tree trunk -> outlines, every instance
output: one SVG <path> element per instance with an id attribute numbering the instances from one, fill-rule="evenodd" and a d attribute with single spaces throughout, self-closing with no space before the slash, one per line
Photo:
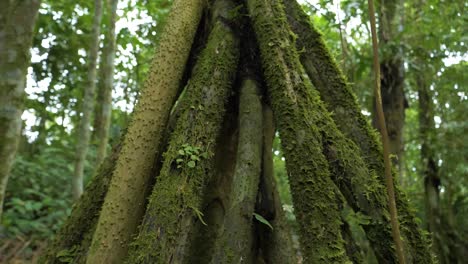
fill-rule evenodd
<path id="1" fill-rule="evenodd" d="M 85 85 L 83 98 L 82 102 L 81 117 L 77 131 L 77 141 L 75 163 L 74 173 L 72 181 L 72 187 L 73 197 L 76 201 L 80 197 L 83 192 L 83 181 L 84 167 L 88 150 L 88 146 L 90 141 L 90 128 L 91 116 L 94 104 L 94 95 L 96 83 L 96 68 L 99 46 L 99 41 L 102 12 L 102 0 L 95 0 L 94 5 L 94 13 L 91 39 L 88 60 L 88 70 L 87 81 Z"/>
<path id="2" fill-rule="evenodd" d="M 323 153 L 320 131 L 314 126 L 329 118 L 328 114 L 321 107 L 318 95 L 312 92 L 310 80 L 305 76 L 296 51 L 281 1 L 248 0 L 248 9 L 259 44 L 264 74 L 272 107 L 282 140 L 282 145 L 286 160 L 286 166 L 289 176 L 296 214 L 300 226 L 302 251 L 305 263 L 336 262 L 344 262 L 349 261 L 345 253 L 343 240 L 340 231 L 341 221 L 336 201 L 338 197 L 342 198 L 331 180 L 329 167 Z"/>
<path id="3" fill-rule="evenodd" d="M 2 217 L 3 201 L 8 180 L 15 156 L 20 136 L 22 122 L 21 117 L 23 110 L 24 91 L 26 83 L 27 68 L 30 63 L 30 50 L 32 42 L 34 27 L 40 3 L 40 0 L 0 1 L 0 221 Z"/>
<path id="4" fill-rule="evenodd" d="M 114 59 L 116 48 L 115 26 L 116 24 L 116 13 L 118 0 L 111 0 L 108 7 L 109 13 L 108 15 L 109 19 L 107 22 L 108 27 L 106 33 L 102 55 L 102 67 L 100 70 L 102 79 L 98 90 L 97 103 L 99 106 L 98 111 L 95 118 L 100 120 L 96 122 L 96 139 L 98 144 L 96 160 L 96 165 L 99 166 L 105 158 L 109 139 L 109 130 L 111 121 L 112 105 L 112 96 L 114 73 Z"/>
<path id="5" fill-rule="evenodd" d="M 424 75 L 420 73 L 422 76 L 418 76 L 417 83 L 419 102 L 419 131 L 421 142 L 421 159 L 423 168 L 426 210 L 426 214 L 428 222 L 428 229 L 432 235 L 433 247 L 437 253 L 440 263 L 449 263 L 444 253 L 444 249 L 442 247 L 443 240 L 440 228 L 441 221 L 439 196 L 440 180 L 438 172 L 438 166 L 436 162 L 434 152 L 431 146 L 435 143 L 434 138 L 435 129 L 434 124 L 431 97 L 426 84 Z"/>
<path id="6" fill-rule="evenodd" d="M 162 35 L 152 67 L 129 126 L 113 175 L 112 181 L 101 212 L 87 262 L 93 264 L 122 262 L 127 253 L 129 243 L 144 212 L 145 204 L 145 190 L 151 181 L 151 172 L 157 156 L 161 154 L 160 146 L 169 115 L 179 89 L 183 85 L 181 81 L 197 27 L 199 23 L 204 5 L 204 0 L 176 0 L 173 5 L 167 21 L 167 25 Z"/>
<path id="7" fill-rule="evenodd" d="M 164 162 L 149 202 L 138 236 L 132 244 L 132 249 L 129 254 L 128 263 L 181 263 L 187 260 L 189 253 L 189 241 L 194 229 L 194 224 L 197 218 L 203 222 L 203 216 L 201 212 L 202 200 L 207 184 L 213 176 L 214 166 L 212 158 L 217 145 L 217 139 L 220 132 L 225 110 L 225 105 L 228 98 L 236 71 L 239 54 L 239 40 L 232 30 L 230 21 L 228 17 L 217 17 L 206 46 L 195 66 L 184 95 L 179 103 L 182 113 L 173 132 L 168 149 L 164 155 Z M 220 15 L 229 14 L 232 8 L 229 1 L 218 0 L 218 4 L 222 9 Z"/>
<path id="8" fill-rule="evenodd" d="M 239 142 L 235 169 L 230 197 L 231 197 L 224 220 L 223 229 L 217 242 L 214 256 L 211 263 L 237 263 L 241 262 L 254 263 L 254 232 L 252 223 L 255 204 L 260 178 L 262 158 L 263 131 L 262 122 L 262 104 L 260 98 L 260 90 L 255 81 L 247 78 L 243 82 L 240 92 L 239 121 Z"/>
<path id="9" fill-rule="evenodd" d="M 334 112 L 332 116 L 341 132 L 358 146 L 369 172 L 374 172 L 381 186 L 385 181 L 382 149 L 375 131 L 371 128 L 366 119 L 361 113 L 355 97 L 325 45 L 320 34 L 310 22 L 309 17 L 302 11 L 297 3 L 285 1 L 290 23 L 294 32 L 298 36 L 297 40 L 298 50 L 305 50 L 301 54 L 301 60 L 307 73 L 310 77 L 314 85 L 320 92 L 320 96 L 326 103 L 327 111 Z M 409 208 L 408 201 L 401 190 L 395 185 L 399 219 L 402 226 L 402 232 L 408 247 L 407 256 L 415 262 L 430 263 L 432 260 L 428 248 L 428 244 L 424 237 L 421 233 L 415 218 Z M 388 258 L 381 253 L 389 250 L 389 243 L 393 243 L 390 236 L 383 239 L 378 237 L 372 244 L 381 262 Z"/>
<path id="10" fill-rule="evenodd" d="M 272 229 L 262 223 L 257 224 L 258 230 L 260 252 L 261 256 L 266 263 L 271 263 L 294 264 L 299 262 L 292 238 L 292 230 L 286 218 L 279 195 L 274 175 L 273 155 L 272 151 L 273 147 L 273 142 L 275 135 L 274 119 L 272 109 L 267 105 L 263 103 L 263 152 L 262 173 L 260 181 L 259 192 L 257 198 L 257 212 L 271 223 Z"/>
<path id="11" fill-rule="evenodd" d="M 395 44 L 396 40 L 398 27 L 402 26 L 398 20 L 398 10 L 399 0 L 383 0 L 380 5 L 379 41 L 383 56 L 380 64 L 381 76 L 381 90 L 382 102 L 390 144 L 390 153 L 397 156 L 393 160 L 399 171 L 402 171 L 399 158 L 402 157 L 404 151 L 403 130 L 405 119 L 405 110 L 407 106 L 404 89 L 404 72 L 403 61 L 399 45 Z M 374 127 L 377 127 L 376 114 L 373 114 L 373 121 Z M 374 101 L 374 110 L 375 108 L 375 99 Z"/>

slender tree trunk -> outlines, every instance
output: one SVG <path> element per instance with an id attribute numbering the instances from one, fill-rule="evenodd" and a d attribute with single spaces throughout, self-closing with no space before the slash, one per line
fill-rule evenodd
<path id="1" fill-rule="evenodd" d="M 437 253 L 440 263 L 449 263 L 445 257 L 444 250 L 442 246 L 443 242 L 442 233 L 440 229 L 441 225 L 440 204 L 439 190 L 440 186 L 440 179 L 434 151 L 432 147 L 434 143 L 435 129 L 433 116 L 432 98 L 425 80 L 426 76 L 422 73 L 420 73 L 416 81 L 418 91 L 419 105 L 419 133 L 421 141 L 421 158 L 424 181 L 425 196 L 426 214 L 428 222 L 428 229 L 432 235 L 433 247 Z"/>
<path id="2" fill-rule="evenodd" d="M 132 121 L 129 126 L 113 175 L 112 181 L 102 209 L 87 261 L 93 264 L 122 262 L 127 253 L 129 243 L 144 213 L 145 203 L 145 190 L 152 180 L 151 172 L 157 156 L 161 154 L 160 143 L 164 133 L 169 115 L 179 89 L 183 85 L 181 81 L 197 27 L 199 23 L 204 5 L 204 0 L 176 0 L 169 15 L 167 25 L 163 33 L 146 83 L 134 112 Z"/>
<path id="3" fill-rule="evenodd" d="M 102 0 L 94 0 L 94 13 L 91 40 L 88 59 L 88 72 L 87 81 L 84 90 L 81 113 L 81 117 L 77 131 L 77 141 L 75 163 L 74 173 L 72 183 L 73 198 L 76 200 L 80 197 L 83 192 L 83 185 L 84 167 L 90 139 L 90 125 L 94 102 L 94 95 L 96 83 L 96 68 L 99 46 L 99 41 L 102 12 Z"/>
<path id="4" fill-rule="evenodd" d="M 298 263 L 298 259 L 292 239 L 292 229 L 286 218 L 279 195 L 276 182 L 274 176 L 273 153 L 272 153 L 275 130 L 272 109 L 267 105 L 263 103 L 263 153 L 262 172 L 257 204 L 257 212 L 268 220 L 273 229 L 263 224 L 257 224 L 261 251 L 262 257 L 266 263 L 272 263 L 293 264 Z"/>
<path id="5" fill-rule="evenodd" d="M 190 239 L 194 231 L 193 227 L 197 219 L 203 222 L 203 216 L 201 212 L 202 200 L 207 184 L 212 179 L 214 170 L 213 157 L 225 112 L 225 107 L 236 71 L 239 54 L 239 40 L 232 30 L 229 17 L 217 17 L 206 46 L 196 64 L 185 93 L 180 102 L 181 114 L 175 130 L 172 135 L 168 149 L 164 156 L 164 162 L 156 184 L 151 195 L 145 216 L 138 236 L 132 244 L 133 246 L 128 259 L 128 263 L 181 263 L 189 257 Z M 233 8 L 230 1 L 218 0 L 215 4 L 215 9 L 219 6 L 221 12 L 214 14 L 225 15 L 230 14 Z"/>
<path id="6" fill-rule="evenodd" d="M 249 79 L 245 79 L 242 84 L 240 93 L 239 120 L 239 143 L 235 170 L 232 184 L 231 197 L 224 220 L 223 229 L 217 242 L 214 256 L 211 263 L 237 263 L 241 262 L 254 263 L 254 232 L 252 223 L 254 210 L 258 189 L 260 177 L 262 160 L 263 131 L 262 122 L 262 104 L 260 98 L 260 90 L 254 80 Z"/>
<path id="7" fill-rule="evenodd" d="M 375 172 L 380 186 L 385 181 L 382 149 L 376 134 L 360 111 L 359 106 L 354 95 L 326 47 L 320 34 L 310 22 L 308 16 L 303 12 L 298 4 L 285 0 L 290 23 L 294 32 L 298 36 L 297 40 L 298 50 L 305 50 L 301 54 L 301 61 L 307 73 L 310 77 L 314 85 L 320 92 L 321 97 L 326 103 L 327 110 L 334 113 L 332 116 L 341 132 L 357 145 L 360 149 L 369 172 Z M 431 263 L 432 260 L 428 248 L 428 244 L 421 232 L 415 219 L 409 208 L 408 201 L 401 190 L 395 185 L 398 211 L 403 235 L 409 251 L 406 255 L 416 263 Z M 372 242 L 377 256 L 383 263 L 388 258 L 382 253 L 390 249 L 391 237 L 384 236 Z"/>
<path id="8" fill-rule="evenodd" d="M 34 27 L 40 3 L 40 0 L 10 0 L 0 2 L 0 221 L 2 217 L 2 210 L 6 187 L 17 149 L 20 136 L 22 122 L 21 117 L 23 110 L 24 91 L 26 83 L 27 68 L 30 63 L 30 50 L 32 42 Z"/>
<path id="9" fill-rule="evenodd" d="M 403 61 L 399 45 L 395 43 L 400 23 L 398 12 L 399 0 L 385 0 L 380 2 L 379 41 L 382 51 L 382 59 L 380 64 L 381 76 L 381 91 L 383 108 L 388 132 L 390 147 L 390 153 L 397 156 L 393 160 L 399 171 L 401 171 L 399 158 L 403 155 L 404 147 L 403 132 L 403 128 L 405 120 L 405 110 L 407 106 L 404 89 L 404 72 Z M 374 127 L 377 127 L 376 114 L 373 114 L 373 121 Z"/>
<path id="10" fill-rule="evenodd" d="M 97 121 L 96 132 L 98 146 L 97 151 L 96 164 L 98 167 L 105 158 L 109 139 L 109 131 L 111 119 L 112 105 L 112 96 L 114 73 L 114 59 L 116 48 L 116 38 L 115 34 L 116 14 L 118 0 L 111 0 L 108 9 L 109 11 L 107 24 L 108 26 L 105 38 L 102 56 L 102 66 L 101 70 L 102 81 L 98 91 L 97 103 L 100 107 L 99 108 L 100 114 L 96 113 L 96 120 L 99 116 L 100 121 Z"/>

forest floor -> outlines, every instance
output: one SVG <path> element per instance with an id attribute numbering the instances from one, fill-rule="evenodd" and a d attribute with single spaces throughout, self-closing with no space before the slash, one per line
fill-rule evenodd
<path id="1" fill-rule="evenodd" d="M 29 240 L 19 237 L 14 239 L 2 240 L 0 244 L 0 264 L 30 264 L 37 263 L 39 257 L 43 249 L 46 247 L 47 243 L 46 241 L 37 241 Z"/>

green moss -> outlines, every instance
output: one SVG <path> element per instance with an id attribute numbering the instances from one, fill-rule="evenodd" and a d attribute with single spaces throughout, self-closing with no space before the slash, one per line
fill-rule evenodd
<path id="1" fill-rule="evenodd" d="M 317 107 L 320 103 L 316 94 L 311 93 L 312 89 L 310 81 L 303 71 L 293 41 L 294 37 L 288 26 L 281 1 L 249 0 L 248 7 L 260 48 L 263 68 L 269 96 L 282 140 L 282 145 L 286 160 L 286 165 L 290 180 L 296 214 L 300 227 L 301 246 L 305 263 L 342 263 L 349 262 L 344 249 L 344 243 L 340 231 L 341 222 L 336 201 L 340 195 L 330 178 L 330 172 L 328 164 L 323 154 L 321 135 L 316 125 L 330 118 L 328 113 Z"/>
<path id="2" fill-rule="evenodd" d="M 377 178 L 378 186 L 374 180 L 361 182 L 364 184 L 372 184 L 376 194 L 383 194 L 382 186 L 385 181 L 382 148 L 376 133 L 362 114 L 352 91 L 325 45 L 321 35 L 310 22 L 309 18 L 295 1 L 285 1 L 289 22 L 295 33 L 299 36 L 297 40 L 297 47 L 301 51 L 301 62 L 314 85 L 320 92 L 320 96 L 326 103 L 325 105 L 329 111 L 334 113 L 332 116 L 341 132 L 358 146 L 368 169 L 374 175 L 370 179 Z M 401 189 L 395 183 L 397 205 L 402 232 L 407 244 L 407 255 L 413 263 L 431 263 L 431 259 L 425 238 L 423 237 Z M 368 237 L 372 242 L 378 258 L 383 263 L 389 259 L 389 251 L 390 237 L 381 233 L 380 225 L 365 227 Z M 389 230 L 386 226 L 384 234 Z"/>
<path id="3" fill-rule="evenodd" d="M 127 263 L 163 263 L 183 261 L 188 253 L 188 245 L 190 234 L 197 219 L 197 212 L 201 212 L 202 198 L 207 184 L 213 175 L 213 156 L 225 111 L 225 106 L 236 70 L 239 53 L 239 41 L 228 26 L 223 22 L 217 21 L 211 33 L 206 46 L 194 68 L 186 93 L 179 103 L 181 114 L 171 138 L 169 146 L 164 156 L 164 163 L 149 201 L 146 213 L 138 236 L 133 243 Z M 200 149 L 200 153 L 208 153 L 207 157 L 199 160 L 195 167 L 184 166 L 177 168 L 177 161 L 180 147 L 184 144 Z"/>

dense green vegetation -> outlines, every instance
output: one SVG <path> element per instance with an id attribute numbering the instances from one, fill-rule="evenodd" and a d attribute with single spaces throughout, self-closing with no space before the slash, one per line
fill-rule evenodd
<path id="1" fill-rule="evenodd" d="M 432 241 L 432 251 L 441 263 L 461 263 L 468 251 L 468 161 L 468 123 L 464 114 L 468 111 L 467 15 L 468 4 L 464 1 L 423 0 L 401 1 L 391 1 L 396 9 L 393 21 L 387 26 L 392 28 L 391 37 L 382 42 L 380 51 L 383 58 L 393 62 L 398 61 L 402 71 L 404 111 L 397 121 L 402 124 L 402 141 L 394 149 L 402 149 L 401 153 L 395 153 L 396 180 L 406 194 L 400 199 L 407 200 L 416 215 L 419 226 L 426 231 L 425 236 Z M 28 69 L 20 141 L 8 182 L 0 225 L 0 263 L 16 259 L 34 263 L 69 215 L 73 207 L 72 186 L 79 126 L 88 71 L 88 59 L 91 42 L 94 1 L 41 0 L 31 48 L 31 64 Z M 162 29 L 172 4 L 171 0 L 120 0 L 117 6 L 116 43 L 112 97 L 107 153 L 111 153 L 111 146 L 117 145 L 131 119 L 131 115 L 149 70 L 154 51 L 158 46 Z M 372 61 L 366 0 L 319 1 L 299 1 L 315 26 L 322 34 L 325 41 L 358 101 L 362 112 L 371 123 L 373 116 Z M 296 217 L 307 218 L 307 205 L 302 205 L 298 196 L 294 206 L 279 133 L 276 134 L 273 144 L 274 173 L 281 202 L 288 224 L 293 227 L 292 245 L 297 252 L 299 234 L 313 229 L 301 230 Z M 334 224 L 349 223 L 359 254 L 365 263 L 375 263 L 379 256 L 372 251 L 368 237 L 360 226 L 367 226 L 374 220 L 359 211 L 361 199 L 353 205 L 352 198 L 355 193 L 344 197 L 333 197 L 332 201 L 346 199 L 351 208 L 345 206 L 340 215 L 333 215 Z M 180 166 L 190 174 L 193 168 L 201 171 L 216 166 L 204 160 L 206 155 L 215 156 L 214 146 L 206 138 L 207 152 L 203 154 L 204 146 L 181 145 L 182 151 L 171 146 L 165 156 L 180 157 Z M 98 98 L 91 119 L 91 137 L 84 165 L 84 187 L 95 174 L 101 160 L 99 146 L 102 138 L 96 131 L 101 103 Z M 327 124 L 323 125 L 310 136 L 343 143 L 325 150 L 337 149 L 354 153 L 358 148 L 343 136 L 332 123 L 341 113 L 333 113 L 315 117 Z M 104 55 L 108 33 L 110 29 L 111 1 L 104 1 L 96 85 L 98 97 L 104 79 L 101 71 L 105 66 Z M 186 143 L 204 132 L 208 125 L 175 126 L 170 119 L 168 127 L 180 135 L 179 143 Z M 206 32 L 212 26 L 206 22 L 198 28 L 198 34 L 192 47 L 199 50 L 188 59 L 190 67 L 204 57 L 199 44 L 208 39 Z M 204 102 L 190 101 L 189 93 L 182 92 L 177 119 L 190 119 L 192 111 Z M 173 211 L 173 215 L 182 215 L 190 209 L 198 210 L 200 195 L 194 195 L 181 211 Z M 164 163 L 162 171 L 166 174 L 167 188 L 173 184 L 175 190 L 181 183 L 171 183 L 174 172 L 174 164 Z M 61 251 L 57 258 L 68 264 L 80 249 Z M 337 157 L 344 160 L 343 170 L 354 175 L 361 173 L 362 168 L 354 170 L 345 157 Z M 292 139 L 296 135 L 287 135 L 289 123 L 276 123 L 284 138 Z M 149 205 L 161 211 L 167 204 L 163 200 L 154 198 Z M 298 164 L 305 161 L 305 157 L 292 155 L 288 148 L 285 155 Z M 209 114 L 216 117 L 216 126 L 221 126 L 222 109 Z M 298 64 L 305 51 L 299 49 L 291 55 Z M 146 215 L 146 229 L 155 228 L 151 215 Z M 203 69 L 222 66 L 205 61 L 200 61 Z M 217 82 L 216 78 L 204 76 L 192 81 Z M 255 218 L 267 226 L 271 223 L 259 214 L 255 214 Z M 131 254 L 138 254 L 137 246 L 148 242 L 140 238 Z M 240 7 L 228 14 L 230 18 L 237 19 Z M 379 18 L 387 16 L 388 9 L 380 8 Z M 225 125 L 211 129 L 213 138 Z M 223 22 L 217 24 L 217 30 L 226 31 Z M 292 182 L 291 187 L 297 191 L 302 184 Z M 311 147 L 306 145 L 300 155 L 306 155 Z M 335 249 L 344 255 L 341 241 Z M 185 70 L 181 79 L 186 80 L 191 73 Z M 310 100 L 320 102 L 318 91 Z M 224 92 L 219 102 L 225 102 L 228 93 Z M 299 37 L 289 31 L 286 39 Z M 346 185 L 339 179 L 332 179 L 339 186 Z M 300 110 L 313 112 L 318 110 L 305 107 Z M 319 161 L 335 158 L 333 153 Z M 324 104 L 316 108 L 323 109 L 333 103 Z M 174 217 L 168 216 L 163 221 L 171 222 Z M 218 54 L 215 46 L 210 52 Z M 274 76 L 280 83 L 282 77 Z M 341 174 L 332 170 L 333 175 Z M 331 131 L 327 138 L 323 135 Z M 370 165 L 370 173 L 375 173 Z"/>

